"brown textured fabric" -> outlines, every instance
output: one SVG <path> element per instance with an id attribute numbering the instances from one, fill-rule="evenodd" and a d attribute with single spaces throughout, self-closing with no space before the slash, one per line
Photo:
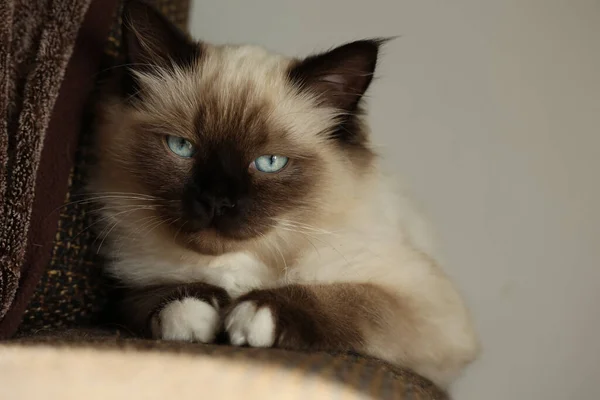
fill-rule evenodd
<path id="1" fill-rule="evenodd" d="M 110 331 L 92 330 L 71 330 L 61 332 L 45 333 L 11 340 L 10 344 L 18 343 L 25 346 L 46 345 L 64 348 L 64 355 L 70 347 L 90 347 L 105 351 L 117 349 L 128 354 L 135 354 L 140 352 L 190 354 L 201 359 L 205 358 L 230 360 L 245 367 L 242 376 L 245 380 L 252 375 L 251 381 L 264 381 L 264 389 L 271 389 L 281 375 L 266 373 L 265 369 L 293 374 L 295 384 L 284 387 L 277 393 L 266 391 L 262 392 L 263 398 L 335 398 L 331 392 L 310 392 L 305 384 L 311 376 L 337 383 L 369 398 L 381 399 L 416 400 L 445 400 L 449 398 L 429 382 L 415 375 L 396 368 L 377 360 L 344 354 L 310 353 L 288 351 L 279 349 L 240 348 L 228 346 L 206 345 L 183 342 L 156 341 L 123 337 Z M 234 385 L 241 376 L 230 369 L 218 371 L 225 376 L 228 383 Z M 219 394 L 218 387 L 206 387 L 202 389 L 204 394 L 211 393 Z M 239 391 L 238 396 L 229 398 L 241 398 L 247 393 Z M 180 372 L 168 370 L 176 374 Z"/>
<path id="2" fill-rule="evenodd" d="M 9 7 L 11 24 L 3 38 L 10 41 L 10 50 L 5 56 L 10 60 L 2 78 L 8 89 L 2 97 L 7 114 L 7 129 L 0 133 L 0 147 L 2 164 L 0 203 L 2 214 L 0 238 L 0 338 L 10 336 L 16 329 L 40 276 L 48 262 L 58 216 L 51 211 L 62 204 L 67 187 L 67 178 L 72 165 L 85 104 L 92 87 L 112 17 L 112 7 L 117 0 L 94 0 L 88 13 L 89 0 L 31 1 L 6 1 L 0 6 L 3 15 Z"/>
<path id="3" fill-rule="evenodd" d="M 91 148 L 94 132 L 86 125 L 81 131 L 75 157 L 75 162 L 68 181 L 69 188 L 64 200 L 64 206 L 55 212 L 59 218 L 50 260 L 29 303 L 19 327 L 19 333 L 33 332 L 40 329 L 81 327 L 97 324 L 107 303 L 107 283 L 102 274 L 102 259 L 97 253 L 97 247 L 100 242 L 94 234 L 93 226 L 95 222 L 92 211 L 92 205 L 84 201 L 83 189 L 87 183 L 88 170 L 93 161 L 93 152 Z M 119 11 L 113 19 L 111 29 L 104 47 L 104 58 L 100 69 L 108 73 L 116 71 L 122 64 L 120 6 Z M 186 28 L 189 5 L 189 0 L 151 0 L 161 12 L 182 28 Z M 89 124 L 94 123 L 89 119 L 84 123 Z M 104 76 L 97 79 L 108 78 Z"/>
<path id="4" fill-rule="evenodd" d="M 4 317 L 15 296 L 19 283 L 32 207 L 36 175 L 40 159 L 41 151 L 52 109 L 74 45 L 75 38 L 90 1 L 52 1 L 6 0 L 0 3 L 0 16 L 3 28 L 0 44 L 3 67 L 0 77 L 2 91 L 0 105 L 3 120 L 0 133 L 0 207 L 2 211 L 0 225 L 0 318 Z"/>

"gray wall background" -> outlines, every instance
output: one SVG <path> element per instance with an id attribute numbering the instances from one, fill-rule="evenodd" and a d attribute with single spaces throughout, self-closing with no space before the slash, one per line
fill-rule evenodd
<path id="1" fill-rule="evenodd" d="M 456 398 L 465 400 L 548 399 L 600 399 L 600 178 L 600 2 L 596 0 L 437 0 L 295 0 L 194 0 L 191 22 L 193 36 L 218 43 L 249 42 L 294 56 L 364 37 L 403 35 L 386 47 L 370 97 L 371 118 L 376 142 L 389 167 L 404 176 L 436 225 L 447 261 L 446 268 L 470 302 L 484 346 L 484 355 L 455 387 Z"/>

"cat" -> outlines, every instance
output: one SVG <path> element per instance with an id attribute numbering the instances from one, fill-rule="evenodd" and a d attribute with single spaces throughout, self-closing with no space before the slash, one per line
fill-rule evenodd
<path id="1" fill-rule="evenodd" d="M 372 80 L 381 46 L 386 40 L 360 40 L 300 59 L 274 54 L 255 46 L 214 45 L 193 41 L 143 1 L 126 2 L 123 41 L 127 51 L 129 67 L 121 82 L 121 92 L 104 101 L 98 123 L 97 162 L 90 185 L 90 200 L 100 202 L 101 245 L 109 258 L 107 269 L 128 291 L 120 306 L 125 326 L 140 335 L 165 340 L 212 342 L 224 332 L 232 345 L 330 351 L 350 351 L 372 356 L 413 371 L 446 388 L 479 353 L 479 345 L 468 310 L 456 289 L 437 265 L 427 224 L 413 209 L 408 200 L 381 171 L 364 116 L 364 95 Z"/>

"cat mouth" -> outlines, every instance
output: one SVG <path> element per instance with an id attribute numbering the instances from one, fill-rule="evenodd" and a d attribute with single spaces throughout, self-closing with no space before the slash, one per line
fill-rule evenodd
<path id="1" fill-rule="evenodd" d="M 191 237 L 196 237 L 200 239 L 205 238 L 210 238 L 214 240 L 220 239 L 226 241 L 241 241 L 251 239 L 261 234 L 257 229 L 248 229 L 243 222 L 227 217 L 216 217 L 209 220 L 191 217 L 183 220 L 179 229 L 185 234 Z"/>
<path id="2" fill-rule="evenodd" d="M 243 247 L 251 240 L 259 236 L 255 231 L 246 230 L 240 227 L 236 229 L 224 229 L 213 223 L 207 225 L 202 223 L 200 226 L 184 222 L 179 234 L 175 235 L 175 240 L 187 248 L 202 254 L 216 256 L 227 252 L 236 251 Z"/>

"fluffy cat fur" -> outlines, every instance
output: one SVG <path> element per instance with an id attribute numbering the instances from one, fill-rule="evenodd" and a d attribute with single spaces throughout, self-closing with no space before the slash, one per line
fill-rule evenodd
<path id="1" fill-rule="evenodd" d="M 426 225 L 379 169 L 377 157 L 371 149 L 368 128 L 363 118 L 362 97 L 372 80 L 381 40 L 357 41 L 305 59 L 288 58 L 251 46 L 215 46 L 191 41 L 142 1 L 129 1 L 125 7 L 124 40 L 128 50 L 130 68 L 121 81 L 121 93 L 110 98 L 103 106 L 98 137 L 98 163 L 90 190 L 90 198 L 101 203 L 102 248 L 109 257 L 109 272 L 128 289 L 121 306 L 123 323 L 140 334 L 162 339 L 210 342 L 223 331 L 234 345 L 359 352 L 411 369 L 441 386 L 448 386 L 478 354 L 478 345 L 468 312 L 459 294 L 436 263 Z M 252 159 L 265 154 L 286 155 L 290 161 L 279 173 L 268 174 L 251 167 Z M 167 134 L 187 139 L 197 150 L 193 157 L 183 158 L 170 151 L 165 140 Z"/>

